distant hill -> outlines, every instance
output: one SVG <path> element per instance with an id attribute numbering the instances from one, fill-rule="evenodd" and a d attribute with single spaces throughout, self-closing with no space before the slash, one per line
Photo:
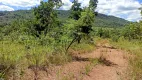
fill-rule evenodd
<path id="1" fill-rule="evenodd" d="M 6 25 L 13 21 L 17 19 L 32 19 L 34 16 L 31 10 L 20 10 L 16 11 L 8 11 L 0 12 L 0 25 Z M 122 27 L 127 24 L 130 22 L 126 20 L 124 20 L 124 19 L 112 16 L 109 16 L 102 14 L 99 13 L 96 17 L 95 19 L 94 26 L 97 27 Z M 68 17 L 70 15 L 70 11 L 60 10 L 58 10 L 58 15 L 60 19 L 60 20 L 65 21 Z"/>
<path id="2" fill-rule="evenodd" d="M 33 18 L 33 15 L 31 10 L 19 10 L 17 11 L 1 11 L 0 14 L 0 25 L 6 25 L 13 21 L 17 19 L 29 19 Z"/>
<path id="3" fill-rule="evenodd" d="M 98 14 L 95 19 L 94 26 L 97 27 L 122 27 L 130 23 L 130 22 L 124 19 L 112 16 L 108 16 L 104 14 L 98 13 Z M 59 18 L 64 20 L 64 19 L 68 18 L 69 14 L 70 16 L 70 11 L 61 10 L 59 11 L 58 12 Z"/>

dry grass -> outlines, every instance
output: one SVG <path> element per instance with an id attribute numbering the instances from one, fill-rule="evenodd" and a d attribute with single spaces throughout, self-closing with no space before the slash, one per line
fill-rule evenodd
<path id="1" fill-rule="evenodd" d="M 20 77 L 20 75 L 25 69 L 29 68 L 33 68 L 36 73 L 35 69 L 36 70 L 38 70 L 34 68 L 36 68 L 44 66 L 47 66 L 51 64 L 59 65 L 60 64 L 64 64 L 64 63 L 69 61 L 69 59 L 72 59 L 68 56 L 70 55 L 67 55 L 61 52 L 58 52 L 58 54 L 53 54 L 52 51 L 53 51 L 50 47 L 46 46 L 41 46 L 36 44 L 36 43 L 32 45 L 28 46 L 30 45 L 25 44 L 21 44 L 13 42 L 5 41 L 1 41 L 0 44 L 0 65 L 1 63 L 0 68 L 0 78 L 8 78 L 6 77 L 13 75 L 11 76 L 16 76 Z M 15 73 L 14 74 L 14 75 L 11 74 Z"/>
<path id="2" fill-rule="evenodd" d="M 38 69 L 44 66 L 57 65 L 61 65 L 66 63 L 67 62 L 72 61 L 72 56 L 71 56 L 68 54 L 66 54 L 60 50 L 59 50 L 55 52 L 52 47 L 52 46 L 45 45 L 43 46 L 39 45 L 36 41 L 32 41 L 22 44 L 17 42 L 5 41 L 0 41 L 0 78 L 10 79 L 12 78 L 8 76 L 11 76 L 17 78 L 13 80 L 19 79 L 22 75 L 23 75 L 25 70 L 29 68 L 34 70 L 35 76 L 36 77 Z M 94 46 L 90 44 L 84 44 L 80 43 L 82 44 L 76 44 L 72 46 L 72 49 L 78 51 L 80 52 L 78 53 L 85 53 L 90 51 L 94 49 Z"/>
<path id="3" fill-rule="evenodd" d="M 128 41 L 123 39 L 121 39 L 117 42 L 111 42 L 112 45 L 118 48 L 125 50 L 131 54 L 132 55 L 134 56 L 131 58 L 130 59 L 130 63 L 132 71 L 133 72 L 129 74 L 131 75 L 133 80 L 138 80 L 142 79 L 142 51 L 141 53 L 142 49 L 142 42 L 136 40 L 132 41 Z"/>
<path id="4" fill-rule="evenodd" d="M 79 54 L 88 53 L 94 50 L 95 48 L 96 47 L 92 44 L 84 43 L 80 43 L 82 44 L 75 44 L 70 48 L 74 51 L 71 51 Z"/>

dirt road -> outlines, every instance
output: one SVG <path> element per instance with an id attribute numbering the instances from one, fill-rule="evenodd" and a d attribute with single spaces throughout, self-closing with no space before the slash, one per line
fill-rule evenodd
<path id="1" fill-rule="evenodd" d="M 38 77 L 39 80 L 129 80 L 128 75 L 128 60 L 127 53 L 124 52 L 124 51 L 117 49 L 114 48 L 109 46 L 98 46 L 96 50 L 90 53 L 82 54 L 84 55 L 78 55 L 74 57 L 76 57 L 75 61 L 71 62 L 61 66 L 52 67 L 46 71 L 48 71 L 48 73 L 45 71 L 39 71 L 38 74 L 39 74 Z M 101 63 L 96 64 L 98 65 L 92 66 L 89 60 L 90 59 L 98 59 Z M 33 80 L 33 75 L 29 75 L 33 72 L 31 70 L 30 74 L 27 75 L 27 80 Z"/>

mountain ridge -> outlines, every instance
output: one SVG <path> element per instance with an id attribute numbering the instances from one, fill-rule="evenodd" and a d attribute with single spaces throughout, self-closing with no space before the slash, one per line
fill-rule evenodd
<path id="1" fill-rule="evenodd" d="M 32 10 L 18 10 L 16 11 L 0 11 L 0 25 L 7 25 L 11 23 L 13 21 L 17 19 L 30 19 L 34 18 L 34 16 Z M 98 13 L 98 14 L 95 19 L 95 21 L 93 25 L 96 27 L 122 27 L 128 24 L 129 22 L 130 24 L 130 22 L 124 19 L 113 16 L 106 15 L 104 14 Z M 68 10 L 57 10 L 58 16 L 61 21 L 65 21 L 68 17 L 70 15 L 70 11 Z"/>

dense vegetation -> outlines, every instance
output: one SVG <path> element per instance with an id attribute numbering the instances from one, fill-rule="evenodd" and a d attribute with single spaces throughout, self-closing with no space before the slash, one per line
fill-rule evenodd
<path id="1" fill-rule="evenodd" d="M 33 18 L 33 15 L 31 10 L 20 10 L 16 11 L 0 11 L 0 26 L 9 24 L 13 21 L 19 19 L 17 20 L 22 19 L 29 19 Z"/>
<path id="2" fill-rule="evenodd" d="M 140 79 L 142 76 L 142 69 L 141 71 L 142 64 L 141 60 L 142 54 L 138 51 L 142 50 L 141 46 L 142 42 L 142 22 L 136 23 L 131 23 L 122 19 L 119 19 L 111 16 L 107 16 L 102 14 L 95 14 L 98 12 L 94 12 L 97 6 L 98 0 L 90 0 L 89 7 L 81 8 L 80 7 L 81 4 L 76 0 L 74 0 L 70 11 L 57 11 L 58 8 L 63 5 L 61 0 L 49 0 L 46 2 L 41 2 L 41 5 L 32 9 L 32 11 L 26 11 L 4 12 L 0 12 L 0 17 L 2 20 L 0 23 L 1 27 L 0 28 L 0 78 L 10 79 L 8 78 L 13 76 L 13 80 L 19 80 L 24 73 L 24 69 L 30 68 L 34 71 L 35 75 L 35 80 L 37 80 L 37 69 L 47 67 L 51 65 L 60 65 L 73 60 L 72 59 L 71 50 L 83 50 L 80 52 L 87 52 L 93 49 L 95 44 L 94 37 L 98 36 L 97 37 L 110 39 L 111 42 L 117 46 L 131 51 L 131 52 L 136 54 L 136 58 L 131 62 L 134 69 L 134 75 L 136 80 Z M 125 47 L 123 43 L 125 40 L 129 44 Z M 136 46 L 136 49 L 134 50 L 129 46 Z M 116 28 L 121 26 L 123 28 Z"/>
<path id="3" fill-rule="evenodd" d="M 32 17 L 28 16 L 27 19 L 23 19 L 18 17 L 17 20 L 13 21 L 8 25 L 6 25 L 0 28 L 0 41 L 1 45 L 0 52 L 1 52 L 0 57 L 0 64 L 1 62 L 0 69 L 0 77 L 3 78 L 9 79 L 10 76 L 14 76 L 14 80 L 19 80 L 23 71 L 27 68 L 32 68 L 35 74 L 35 80 L 37 80 L 37 71 L 39 68 L 51 65 L 59 65 L 72 60 L 72 58 L 69 53 L 71 48 L 75 50 L 79 50 L 81 48 L 85 48 L 83 52 L 92 50 L 93 48 L 93 43 L 90 43 L 91 38 L 90 31 L 92 31 L 92 25 L 94 21 L 94 16 L 95 18 L 94 12 L 96 4 L 82 9 L 79 4 L 78 1 L 74 0 L 74 4 L 71 9 L 71 13 L 70 16 L 73 16 L 62 22 L 58 19 L 57 11 L 54 9 L 58 9 L 61 5 L 61 1 L 59 0 L 56 1 L 50 0 L 47 2 L 41 2 L 41 5 L 33 9 L 34 16 Z M 93 3 L 91 2 L 89 3 L 91 4 Z M 96 2 L 92 2 L 94 3 L 98 3 Z M 77 18 L 74 17 L 79 17 Z"/>
<path id="4" fill-rule="evenodd" d="M 95 21 L 93 25 L 97 27 L 123 27 L 131 22 L 128 21 L 120 18 L 119 18 L 112 16 L 108 16 L 100 13 L 99 12 L 95 18 Z M 17 10 L 19 11 L 15 11 L 7 12 L 9 11 L 1 12 L 0 13 L 0 18 L 1 18 L 0 22 L 0 26 L 3 25 L 10 24 L 10 22 L 11 22 L 18 19 L 30 19 L 34 17 L 32 10 Z M 58 16 L 60 20 L 64 22 L 69 17 L 70 13 L 70 11 L 61 10 L 57 10 Z"/>

